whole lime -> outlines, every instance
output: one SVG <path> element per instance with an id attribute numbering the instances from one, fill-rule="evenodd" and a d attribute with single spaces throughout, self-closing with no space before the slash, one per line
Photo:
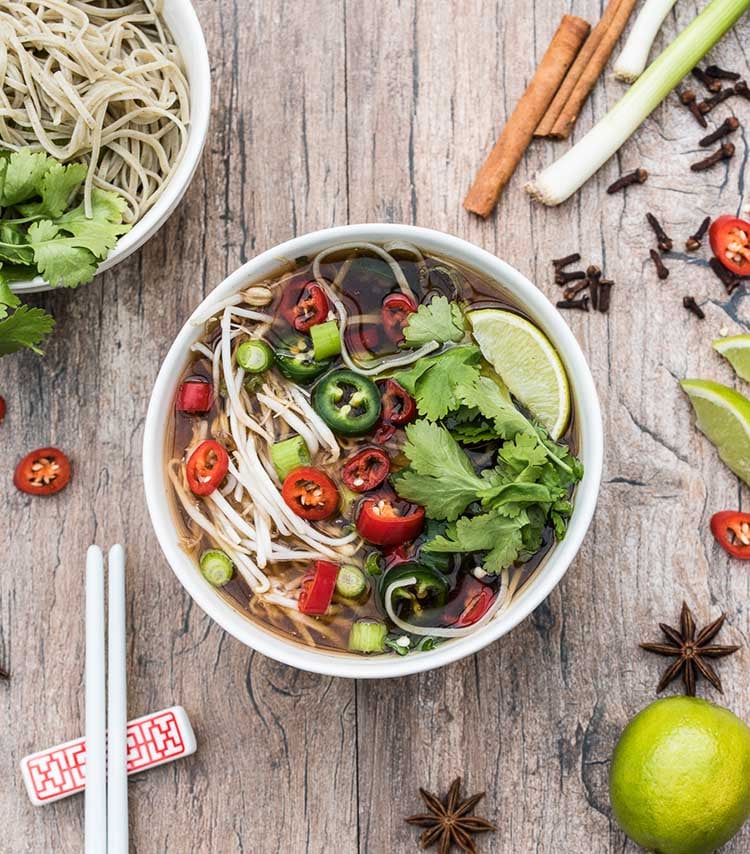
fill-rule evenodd
<path id="1" fill-rule="evenodd" d="M 750 728 L 731 712 L 700 699 L 685 697 L 673 697 L 654 702 L 635 717 L 624 730 L 616 747 L 610 771 L 610 795 L 615 817 L 625 833 L 642 846 L 659 854 L 709 854 L 734 836 L 750 814 Z"/>

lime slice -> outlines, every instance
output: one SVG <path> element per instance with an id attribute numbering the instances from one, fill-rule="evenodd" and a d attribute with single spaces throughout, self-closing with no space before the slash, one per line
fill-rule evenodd
<path id="1" fill-rule="evenodd" d="M 680 383 L 695 409 L 697 426 L 717 448 L 719 455 L 728 467 L 750 486 L 750 400 L 731 388 L 712 381 L 687 379 Z"/>
<path id="2" fill-rule="evenodd" d="M 570 394 L 568 380 L 559 356 L 546 336 L 530 322 L 511 312 L 494 309 L 483 309 L 468 313 L 474 337 L 484 356 L 503 380 L 515 398 L 546 427 L 552 438 L 556 440 L 565 432 L 570 416 Z"/>
<path id="3" fill-rule="evenodd" d="M 746 381 L 750 381 L 750 334 L 744 334 L 717 339 L 713 344 L 714 349 L 728 360 L 739 377 Z"/>

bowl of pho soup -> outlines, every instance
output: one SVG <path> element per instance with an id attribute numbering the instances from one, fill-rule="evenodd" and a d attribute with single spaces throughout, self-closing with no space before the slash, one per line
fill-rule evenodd
<path id="1" fill-rule="evenodd" d="M 158 540 L 174 572 L 196 602 L 227 631 L 249 646 L 280 661 L 309 671 L 359 678 L 397 676 L 433 668 L 469 655 L 502 636 L 528 615 L 556 586 L 578 551 L 594 512 L 602 467 L 602 426 L 596 391 L 583 354 L 564 321 L 539 290 L 511 266 L 466 241 L 431 230 L 399 225 L 357 225 L 329 229 L 296 238 L 253 258 L 219 285 L 193 313 L 168 352 L 151 397 L 144 437 L 144 475 L 148 505 Z"/>

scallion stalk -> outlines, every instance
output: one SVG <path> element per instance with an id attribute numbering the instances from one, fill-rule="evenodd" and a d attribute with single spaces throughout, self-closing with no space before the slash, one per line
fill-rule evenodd
<path id="1" fill-rule="evenodd" d="M 605 117 L 565 154 L 527 185 L 526 190 L 536 199 L 547 205 L 556 205 L 562 203 L 581 187 L 624 143 L 680 81 L 708 52 L 750 7 L 750 0 L 713 0 L 645 71 Z"/>
<path id="2" fill-rule="evenodd" d="M 631 83 L 635 81 L 643 72 L 648 62 L 649 52 L 665 18 L 675 4 L 677 0 L 646 0 L 637 17 L 623 49 L 615 63 L 613 71 L 616 78 Z"/>
<path id="3" fill-rule="evenodd" d="M 272 462 L 279 478 L 283 482 L 290 472 L 299 467 L 309 465 L 311 461 L 309 450 L 303 438 L 299 434 L 271 446 L 270 454 Z"/>
<path id="4" fill-rule="evenodd" d="M 350 630 L 348 645 L 351 651 L 367 653 L 382 652 L 387 634 L 387 627 L 383 622 L 371 619 L 360 619 L 353 623 Z"/>

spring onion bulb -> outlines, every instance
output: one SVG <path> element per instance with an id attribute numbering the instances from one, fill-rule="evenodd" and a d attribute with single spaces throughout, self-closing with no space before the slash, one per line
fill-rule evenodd
<path id="1" fill-rule="evenodd" d="M 675 4 L 677 0 L 646 0 L 636 20 L 623 49 L 614 66 L 614 76 L 618 79 L 631 83 L 638 79 L 646 67 L 650 50 L 665 18 Z"/>
<path id="2" fill-rule="evenodd" d="M 627 140 L 660 103 L 750 7 L 750 0 L 713 0 L 645 71 L 611 110 L 573 147 L 526 186 L 527 193 L 547 205 L 556 205 L 562 203 L 581 187 Z"/>

